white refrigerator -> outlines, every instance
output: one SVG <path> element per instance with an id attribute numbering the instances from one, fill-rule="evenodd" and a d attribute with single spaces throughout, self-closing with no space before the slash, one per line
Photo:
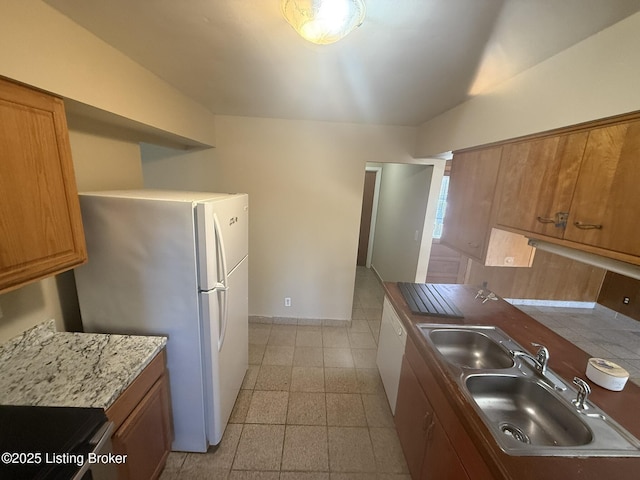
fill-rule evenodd
<path id="1" fill-rule="evenodd" d="M 248 366 L 248 196 L 244 194 L 226 194 L 148 190 L 81 193 L 80 198 L 89 262 L 74 270 L 83 325 L 86 332 L 95 332 L 168 336 L 167 359 L 174 432 L 173 450 L 203 452 L 220 442 Z"/>

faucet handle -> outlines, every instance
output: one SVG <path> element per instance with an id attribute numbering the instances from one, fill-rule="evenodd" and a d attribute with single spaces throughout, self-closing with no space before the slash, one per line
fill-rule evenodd
<path id="1" fill-rule="evenodd" d="M 585 410 L 589 408 L 585 403 L 589 394 L 591 393 L 591 389 L 588 383 L 582 379 L 578 377 L 574 377 L 573 382 L 577 387 L 578 390 L 576 398 L 572 402 L 578 409 Z"/>
<path id="2" fill-rule="evenodd" d="M 489 292 L 489 294 L 484 297 L 483 296 L 484 300 L 482 302 L 483 304 L 487 302 L 489 300 L 497 301 L 498 299 L 498 298 L 494 292 Z"/>
<path id="3" fill-rule="evenodd" d="M 532 342 L 531 341 L 531 346 L 535 347 L 538 349 L 538 353 L 542 352 L 546 352 L 544 353 L 547 354 L 549 353 L 549 349 L 540 343 Z"/>
<path id="4" fill-rule="evenodd" d="M 548 362 L 550 356 L 549 351 L 544 345 L 538 343 L 532 342 L 531 345 L 537 348 L 538 348 L 538 350 L 536 354 L 536 356 L 539 362 L 543 365 L 543 369 L 545 369 Z"/>

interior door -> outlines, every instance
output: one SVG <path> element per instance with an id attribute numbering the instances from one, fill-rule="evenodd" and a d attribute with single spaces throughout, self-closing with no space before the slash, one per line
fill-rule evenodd
<path id="1" fill-rule="evenodd" d="M 368 251 L 372 217 L 376 178 L 377 172 L 373 171 L 366 171 L 363 193 L 360 227 L 360 232 L 357 257 L 357 266 L 366 266 Z"/>

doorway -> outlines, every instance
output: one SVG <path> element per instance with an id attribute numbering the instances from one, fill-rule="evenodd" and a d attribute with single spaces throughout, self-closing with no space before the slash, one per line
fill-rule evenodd
<path id="1" fill-rule="evenodd" d="M 367 164 L 363 184 L 363 192 L 357 264 L 375 269 L 377 276 L 386 281 L 399 280 L 424 282 L 431 249 L 437 202 L 446 160 L 431 158 L 418 160 L 414 163 L 387 163 Z M 371 185 L 374 184 L 372 201 L 371 203 Z M 368 212 L 372 202 L 372 209 L 370 216 Z"/>
<path id="2" fill-rule="evenodd" d="M 379 170 L 371 170 L 367 169 L 365 172 L 365 178 L 363 192 L 363 197 L 361 215 L 360 229 L 357 258 L 357 266 L 368 266 L 367 262 L 372 235 L 372 216 L 374 208 L 374 198 L 376 195 L 376 181 Z"/>

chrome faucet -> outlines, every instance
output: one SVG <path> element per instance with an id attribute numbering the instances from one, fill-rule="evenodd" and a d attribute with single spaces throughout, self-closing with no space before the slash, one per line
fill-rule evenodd
<path id="1" fill-rule="evenodd" d="M 518 357 L 524 357 L 530 359 L 533 364 L 535 369 L 540 375 L 544 379 L 556 390 L 561 391 L 566 391 L 567 388 L 562 379 L 558 377 L 551 371 L 547 369 L 548 362 L 550 357 L 549 350 L 543 345 L 536 343 L 531 343 L 531 345 L 538 348 L 538 350 L 535 356 L 525 351 L 510 351 L 510 353 L 514 359 Z"/>
<path id="2" fill-rule="evenodd" d="M 592 392 L 588 383 L 582 379 L 578 377 L 574 377 L 573 382 L 577 387 L 578 390 L 576 398 L 571 402 L 580 410 L 586 410 L 589 408 L 585 403 L 589 394 Z"/>
<path id="3" fill-rule="evenodd" d="M 527 352 L 523 351 L 512 351 L 510 352 L 513 358 L 521 357 L 525 357 L 531 359 L 537 371 L 542 375 L 546 375 L 547 371 L 547 367 L 549 359 L 549 353 L 548 349 L 544 346 L 540 344 L 536 343 L 531 343 L 531 345 L 538 348 L 536 355 L 534 356 Z"/>

